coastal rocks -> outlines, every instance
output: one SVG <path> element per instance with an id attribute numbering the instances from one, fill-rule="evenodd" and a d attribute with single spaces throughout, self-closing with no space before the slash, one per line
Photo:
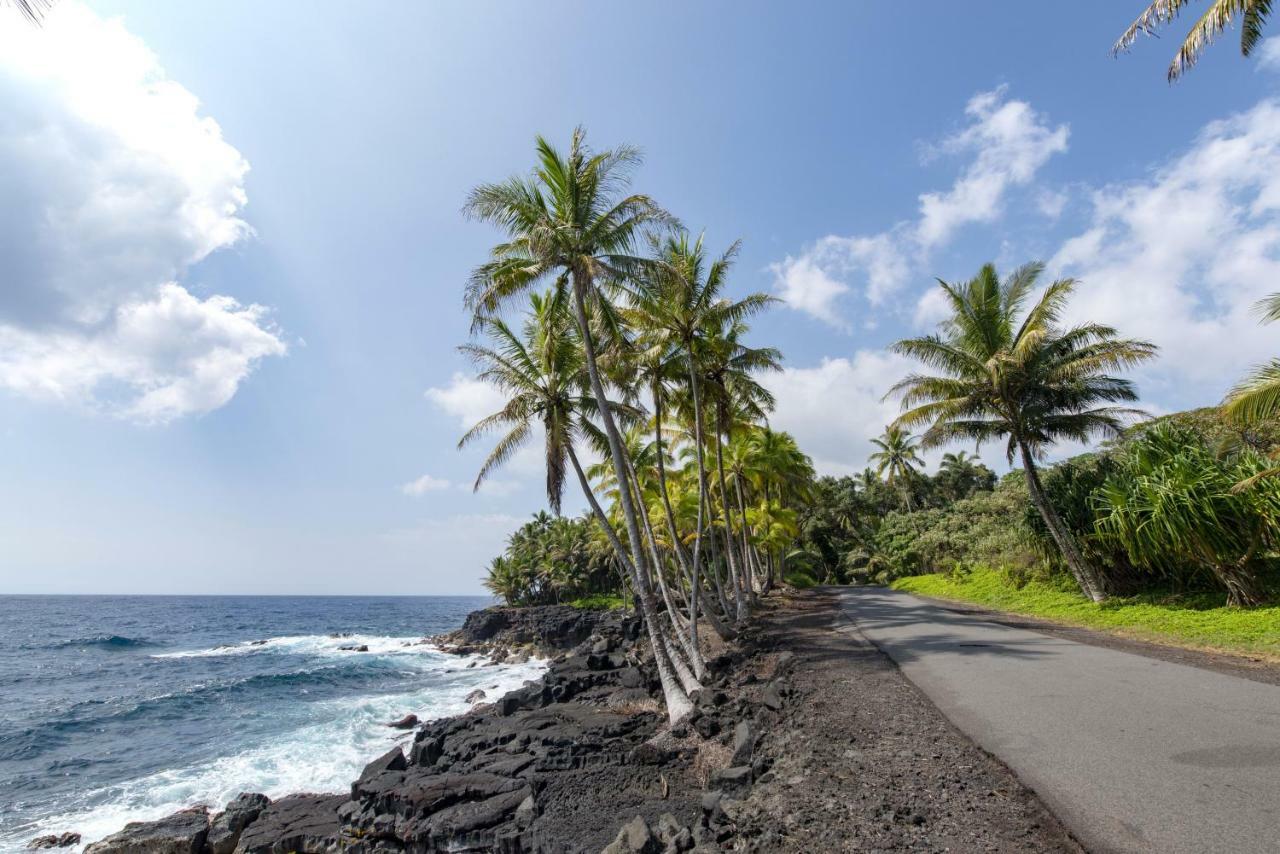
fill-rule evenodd
<path id="1" fill-rule="evenodd" d="M 368 645 L 362 644 L 352 644 L 350 645 L 343 645 L 338 647 L 339 651 L 358 652 L 364 653 L 369 651 Z"/>
<path id="2" fill-rule="evenodd" d="M 61 834 L 51 834 L 35 838 L 28 843 L 26 847 L 31 850 L 62 848 L 78 845 L 81 841 L 81 834 L 73 832 L 65 832 Z"/>
<path id="3" fill-rule="evenodd" d="M 215 816 L 210 825 L 206 843 L 206 854 L 232 854 L 236 847 L 245 828 L 258 818 L 271 802 L 265 795 L 257 793 L 242 793 L 226 805 L 224 811 Z"/>
<path id="4" fill-rule="evenodd" d="M 207 808 L 201 806 L 180 811 L 158 821 L 129 823 L 122 831 L 90 845 L 85 850 L 85 854 L 202 854 L 209 832 L 210 820 Z"/>
<path id="5" fill-rule="evenodd" d="M 307 852 L 311 854 L 326 854 L 340 850 L 342 844 L 340 838 L 342 827 L 338 817 L 338 809 L 348 798 L 344 795 L 323 795 L 301 794 L 282 798 L 268 805 L 253 822 L 244 829 L 235 850 L 236 854 L 288 854 L 292 852 Z"/>
<path id="6" fill-rule="evenodd" d="M 408 714 L 399 720 L 387 723 L 386 726 L 397 729 L 410 729 L 418 725 L 419 720 L 416 714 Z"/>
<path id="7" fill-rule="evenodd" d="M 466 695 L 465 699 L 463 700 L 469 704 L 474 704 L 482 701 L 486 699 L 487 695 L 484 689 L 477 688 Z"/>
<path id="8" fill-rule="evenodd" d="M 621 640 L 634 640 L 639 634 L 639 621 L 621 611 L 590 611 L 567 606 L 549 605 L 522 608 L 494 607 L 470 613 L 461 629 L 438 638 L 437 642 L 447 650 L 461 653 L 492 651 L 506 661 L 517 661 L 526 658 L 530 650 L 546 656 L 573 648 L 595 635 L 608 639 L 603 649 L 605 653 Z"/>

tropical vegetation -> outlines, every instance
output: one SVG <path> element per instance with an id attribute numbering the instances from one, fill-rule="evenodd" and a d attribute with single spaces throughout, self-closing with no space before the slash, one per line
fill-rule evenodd
<path id="1" fill-rule="evenodd" d="M 640 157 L 632 147 L 593 152 L 578 129 L 565 153 L 538 137 L 533 173 L 474 188 L 464 209 L 469 216 L 496 226 L 504 236 L 472 274 L 465 297 L 479 341 L 463 345 L 484 379 L 502 392 L 505 404 L 462 436 L 463 445 L 498 434 L 476 480 L 477 486 L 541 433 L 549 504 L 558 514 L 569 471 L 581 490 L 595 532 L 588 537 L 581 521 L 563 522 L 538 518 L 520 531 L 490 569 L 489 588 L 511 602 L 554 601 L 626 588 L 642 615 L 670 718 L 676 722 L 693 711 L 689 696 L 707 676 L 699 633 L 704 625 L 727 639 L 749 619 L 755 602 L 786 572 L 786 557 L 798 533 L 797 505 L 806 499 L 813 477 L 812 465 L 790 437 L 769 428 L 765 419 L 774 402 L 758 377 L 780 366 L 778 351 L 748 344 L 749 320 L 774 300 L 761 293 L 734 300 L 726 293 L 737 244 L 715 255 L 650 197 L 630 191 L 629 178 Z M 519 326 L 506 319 L 512 310 L 524 310 Z"/>
<path id="2" fill-rule="evenodd" d="M 465 295 L 475 338 L 460 349 L 475 362 L 479 377 L 502 392 L 503 405 L 464 433 L 459 445 L 490 442 L 476 488 L 532 441 L 540 441 L 548 508 L 514 533 L 489 570 L 488 588 L 512 604 L 629 601 L 641 614 L 672 722 L 692 712 L 690 697 L 706 680 L 706 632 L 729 640 L 748 622 L 760 598 L 778 584 L 889 582 L 931 573 L 997 572 L 1013 586 L 1070 583 L 1087 602 L 1154 594 L 1224 597 L 1227 606 L 1258 606 L 1270 598 L 1280 540 L 1280 482 L 1269 456 L 1278 444 L 1273 418 L 1280 401 L 1273 375 L 1262 368 L 1233 391 L 1224 409 L 1145 422 L 1126 370 L 1154 357 L 1157 348 L 1102 324 L 1064 321 L 1076 283 L 1066 278 L 1041 285 L 1042 264 L 1026 264 L 1002 279 L 990 263 L 965 283 L 938 282 L 949 312 L 934 334 L 900 340 L 890 349 L 922 365 L 891 388 L 904 410 L 873 442 L 867 468 L 856 476 L 820 477 L 792 437 L 770 426 L 769 374 L 781 366 L 780 352 L 751 342 L 750 322 L 776 300 L 765 294 L 729 295 L 737 242 L 715 252 L 648 196 L 630 191 L 629 179 L 640 157 L 629 147 L 593 152 L 578 129 L 565 153 L 538 137 L 533 172 L 473 189 L 464 211 L 499 228 L 503 236 L 471 276 Z M 963 443 L 976 450 L 997 441 L 1013 471 L 1001 478 L 968 449 L 946 450 L 931 474 L 925 460 L 932 450 Z M 1062 443 L 1099 439 L 1102 447 L 1052 466 L 1045 461 Z M 567 483 L 576 484 L 587 511 L 577 518 L 561 517 Z M 1266 310 L 1280 317 L 1280 296 Z"/>

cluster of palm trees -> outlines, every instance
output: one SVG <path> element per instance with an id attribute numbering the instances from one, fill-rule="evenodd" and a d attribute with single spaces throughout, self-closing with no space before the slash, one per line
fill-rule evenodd
<path id="1" fill-rule="evenodd" d="M 467 432 L 461 445 L 495 432 L 500 435 L 477 476 L 476 487 L 539 432 L 543 433 L 547 499 L 558 514 L 570 470 L 642 613 L 672 722 L 693 711 L 689 697 L 707 675 L 698 629 L 704 623 L 727 638 L 750 616 L 754 601 L 779 577 L 789 541 L 796 536 L 794 504 L 812 481 L 812 466 L 789 436 L 769 429 L 764 419 L 774 400 L 756 377 L 779 366 L 779 352 L 747 345 L 748 320 L 774 301 L 763 293 L 730 299 L 725 288 L 738 244 L 715 256 L 648 196 L 629 192 L 629 178 L 640 157 L 631 147 L 591 152 L 579 128 L 564 154 L 540 137 L 533 173 L 474 188 L 465 206 L 466 215 L 498 226 L 505 237 L 472 273 L 465 300 L 482 341 L 463 346 L 484 379 L 502 391 L 507 403 Z M 518 326 L 505 318 L 514 309 L 524 310 Z"/>

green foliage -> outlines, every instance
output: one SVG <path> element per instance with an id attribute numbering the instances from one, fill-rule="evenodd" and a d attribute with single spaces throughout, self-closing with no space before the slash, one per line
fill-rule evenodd
<path id="1" fill-rule="evenodd" d="M 1052 581 L 1035 580 L 1019 585 L 1012 574 L 981 566 L 965 573 L 923 575 L 894 581 L 893 588 L 934 597 L 976 603 L 999 610 L 1035 616 L 1075 625 L 1118 632 L 1124 635 L 1194 647 L 1259 655 L 1280 662 L 1280 607 L 1245 609 L 1223 607 L 1220 594 L 1172 594 L 1165 590 L 1153 590 L 1138 596 L 1114 598 L 1096 605 L 1072 589 L 1064 589 L 1061 574 Z"/>
<path id="2" fill-rule="evenodd" d="M 994 490 L 980 491 L 969 497 L 943 506 L 914 513 L 891 513 L 884 519 L 875 536 L 877 562 L 868 561 L 870 579 L 881 583 L 905 576 L 984 564 L 1025 571 L 1039 562 L 1028 541 L 1027 531 L 1018 523 L 1024 509 L 1029 503 L 1025 484 L 1020 477 L 1007 478 Z"/>
<path id="3" fill-rule="evenodd" d="M 1280 480 L 1265 477 L 1244 490 L 1235 486 L 1268 468 L 1267 461 L 1254 451 L 1244 451 L 1225 457 L 1215 455 L 1194 430 L 1170 422 L 1148 429 L 1124 448 L 1117 461 L 1117 469 L 1096 492 L 1098 539 L 1123 549 L 1132 564 L 1159 576 L 1175 576 L 1195 567 L 1208 571 L 1226 591 L 1229 604 L 1257 605 L 1265 596 L 1258 575 L 1268 570 L 1267 552 L 1280 542 Z"/>
<path id="4" fill-rule="evenodd" d="M 628 600 L 621 595 L 611 594 L 596 594 L 575 599 L 562 603 L 581 610 L 607 610 L 624 609 L 629 605 Z"/>
<path id="5" fill-rule="evenodd" d="M 622 594 L 620 578 L 614 567 L 613 558 L 596 525 L 587 517 L 575 518 L 553 517 L 542 511 L 511 535 L 505 552 L 491 563 L 485 586 L 509 605 L 529 605 L 578 602 L 596 597 L 617 598 Z"/>

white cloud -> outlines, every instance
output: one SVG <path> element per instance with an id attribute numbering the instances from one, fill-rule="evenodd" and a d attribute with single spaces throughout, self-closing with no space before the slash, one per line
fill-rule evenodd
<path id="1" fill-rule="evenodd" d="M 941 150 L 951 153 L 972 153 L 974 158 L 950 190 L 942 193 L 927 193 L 920 196 L 921 215 L 917 228 L 918 243 L 925 249 L 945 243 L 959 227 L 969 223 L 994 221 L 1002 212 L 1004 199 L 1009 188 L 1028 184 L 1052 155 L 1066 151 L 1069 128 L 1064 124 L 1051 129 L 1026 101 L 1005 100 L 1005 87 L 975 95 L 964 110 L 972 122 L 960 132 L 943 141 Z"/>
<path id="2" fill-rule="evenodd" d="M 931 251 L 945 245 L 963 225 L 996 221 L 1002 214 L 1010 189 L 1030 184 L 1040 169 L 1055 154 L 1066 150 L 1069 130 L 1066 124 L 1053 127 L 1025 101 L 1009 100 L 1003 87 L 973 96 L 966 107 L 967 126 L 929 149 L 930 158 L 938 154 L 969 156 L 969 161 L 949 190 L 922 194 L 919 198 L 919 217 L 873 235 L 825 236 L 798 253 L 770 266 L 778 293 L 792 307 L 839 328 L 848 329 L 838 304 L 851 287 L 850 282 L 860 278 L 863 292 L 872 305 L 881 305 L 918 273 L 928 260 Z M 1041 192 L 1037 209 L 1050 218 L 1057 218 L 1066 199 Z"/>
<path id="3" fill-rule="evenodd" d="M 1266 38 L 1256 52 L 1259 70 L 1275 71 L 1280 70 L 1280 38 Z"/>
<path id="4" fill-rule="evenodd" d="M 777 292 L 787 305 L 840 328 L 848 328 L 840 318 L 835 305 L 838 298 L 849 290 L 848 286 L 830 276 L 809 256 L 793 257 L 788 255 L 784 260 L 770 265 L 770 269 L 775 275 Z"/>
<path id="5" fill-rule="evenodd" d="M 1160 358 L 1139 373 L 1144 391 L 1169 406 L 1203 405 L 1216 401 L 1250 364 L 1272 356 L 1278 348 L 1275 327 L 1261 327 L 1251 310 L 1255 300 L 1280 288 L 1280 103 L 1265 100 L 1246 112 L 1207 125 L 1186 151 L 1140 182 L 1105 187 L 1093 194 L 1091 219 L 1086 229 L 1065 242 L 1049 264 L 1052 273 L 1081 279 L 1069 318 L 1114 324 L 1122 335 L 1145 338 L 1162 346 Z"/>
<path id="6" fill-rule="evenodd" d="M 425 393 L 426 398 L 444 413 L 456 419 L 461 432 L 468 430 L 482 419 L 502 409 L 506 402 L 503 393 L 491 384 L 461 372 L 455 372 L 446 386 L 428 388 Z M 545 472 L 545 462 L 541 452 L 542 430 L 536 426 L 523 446 L 505 463 L 504 471 L 511 472 L 524 479 L 542 476 Z M 479 491 L 497 498 L 513 494 L 524 486 L 524 481 L 507 481 L 490 478 Z M 493 445 L 484 445 L 482 440 L 477 445 L 487 453 Z M 497 442 L 501 435 L 496 433 L 491 436 L 491 442 Z M 472 489 L 471 482 L 459 485 L 468 490 Z M 584 466 L 589 464 L 584 454 L 582 460 Z"/>
<path id="7" fill-rule="evenodd" d="M 41 28 L 19 25 L 11 8 L 0 9 L 0 195 L 0 257 L 5 258 L 6 282 L 0 293 L 0 335 L 6 356 L 0 362 L 0 386 L 22 394 L 48 396 L 150 422 L 205 412 L 225 404 L 263 356 L 284 354 L 286 348 L 263 308 L 218 295 L 200 299 L 175 283 L 193 264 L 252 233 L 238 214 L 247 201 L 243 185 L 249 163 L 223 139 L 215 121 L 200 115 L 197 98 L 166 75 L 155 55 L 118 20 L 103 21 L 82 4 L 70 0 L 56 5 Z"/>
<path id="8" fill-rule="evenodd" d="M 450 489 L 452 484 L 449 480 L 435 477 L 425 474 L 420 477 L 401 486 L 402 493 L 409 496 L 419 497 L 429 492 L 440 491 Z"/>
<path id="9" fill-rule="evenodd" d="M 447 414 L 456 418 L 461 428 L 466 431 L 483 418 L 500 410 L 506 402 L 500 390 L 488 383 L 461 372 L 454 372 L 448 386 L 428 388 L 425 393 L 426 398 Z"/>
<path id="10" fill-rule="evenodd" d="M 815 367 L 784 369 L 781 373 L 761 378 L 775 395 L 778 404 L 770 419 L 771 426 L 791 433 L 805 452 L 811 455 L 820 474 L 842 475 L 855 473 L 865 467 L 871 448 L 870 439 L 878 437 L 899 412 L 897 401 L 882 399 L 892 385 L 908 373 L 911 366 L 909 361 L 893 354 L 861 350 L 851 358 L 825 359 Z"/>

